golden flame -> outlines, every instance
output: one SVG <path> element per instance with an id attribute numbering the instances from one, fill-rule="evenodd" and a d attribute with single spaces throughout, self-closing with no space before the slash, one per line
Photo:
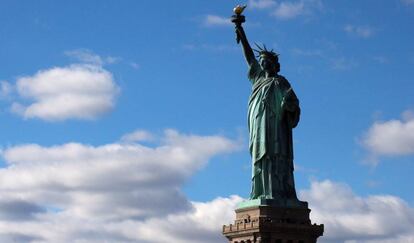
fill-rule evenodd
<path id="1" fill-rule="evenodd" d="M 240 15 L 244 10 L 246 7 L 246 5 L 242 6 L 243 5 L 237 5 L 233 10 L 233 11 L 236 15 Z"/>

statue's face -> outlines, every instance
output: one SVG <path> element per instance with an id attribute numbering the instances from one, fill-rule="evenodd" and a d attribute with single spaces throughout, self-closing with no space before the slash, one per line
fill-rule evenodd
<path id="1" fill-rule="evenodd" d="M 278 62 L 273 58 L 268 57 L 264 56 L 260 58 L 260 64 L 263 70 L 270 71 L 270 72 L 274 72 L 278 73 L 280 68 L 280 66 Z"/>

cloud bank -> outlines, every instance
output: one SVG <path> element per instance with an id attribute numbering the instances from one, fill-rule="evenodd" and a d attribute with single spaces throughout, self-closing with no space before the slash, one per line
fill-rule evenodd
<path id="1" fill-rule="evenodd" d="M 36 144 L 24 144 L 3 149 L 1 155 L 7 166 L 0 169 L 0 242 L 133 242 L 156 243 L 166 242 L 185 243 L 195 242 L 206 243 L 225 242 L 221 232 L 221 226 L 232 222 L 234 218 L 234 207 L 243 200 L 240 196 L 221 197 L 205 202 L 195 202 L 188 200 L 181 190 L 182 185 L 213 156 L 234 151 L 239 148 L 239 142 L 220 136 L 202 136 L 181 134 L 174 130 L 166 130 L 163 136 L 156 139 L 159 143 L 151 147 L 132 142 L 141 139 L 142 135 L 156 137 L 143 130 L 137 130 L 129 134 L 132 139 L 125 143 L 114 143 L 97 146 L 78 143 L 70 143 L 47 147 Z M 364 197 L 356 195 L 349 186 L 328 180 L 312 182 L 310 188 L 300 191 L 300 198 L 308 201 L 312 210 L 311 216 L 314 223 L 325 223 L 325 234 L 319 242 L 360 242 L 364 243 L 409 242 L 414 239 L 414 209 L 400 198 L 389 195 L 375 195 Z"/>
<path id="2" fill-rule="evenodd" d="M 301 198 L 307 200 L 312 210 L 311 215 L 312 221 L 325 224 L 325 233 L 319 242 L 340 242 L 349 243 L 353 242 L 364 243 L 397 242 L 395 243 L 412 242 L 408 239 L 414 239 L 414 209 L 401 199 L 397 197 L 389 195 L 375 195 L 364 197 L 357 196 L 348 185 L 327 180 L 312 182 L 310 189 L 300 191 Z"/>
<path id="3" fill-rule="evenodd" d="M 203 167 L 211 157 L 238 149 L 238 142 L 219 136 L 207 136 L 185 135 L 172 130 L 167 130 L 157 146 L 149 147 L 136 143 L 115 143 L 98 146 L 94 146 L 78 143 L 71 143 L 47 147 L 36 144 L 20 145 L 4 149 L 1 154 L 7 166 L 0 169 L 0 238 L 2 242 L 23 239 L 28 242 L 103 242 L 166 242 L 167 237 L 176 242 L 194 242 L 194 237 L 206 236 L 205 242 L 214 242 L 220 236 L 215 234 L 221 227 L 221 221 L 225 215 L 232 216 L 232 207 L 242 199 L 236 196 L 229 198 L 218 198 L 210 202 L 201 203 L 191 202 L 183 195 L 180 189 L 183 183 L 196 171 Z M 153 241 L 154 233 L 158 234 L 160 241 Z M 222 212 L 227 208 L 227 214 Z M 136 131 L 131 136 L 136 136 Z"/>

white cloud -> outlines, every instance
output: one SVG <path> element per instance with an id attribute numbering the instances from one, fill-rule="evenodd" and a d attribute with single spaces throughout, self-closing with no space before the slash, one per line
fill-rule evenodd
<path id="1" fill-rule="evenodd" d="M 405 111 L 402 116 L 402 120 L 398 120 L 380 121 L 375 122 L 368 130 L 365 134 L 362 139 L 362 144 L 374 157 L 381 156 L 390 156 L 409 155 L 414 154 L 414 114 L 410 111 Z M 377 160 L 373 159 L 372 162 L 377 164 Z"/>
<path id="2" fill-rule="evenodd" d="M 66 51 L 65 53 L 66 55 L 75 59 L 83 63 L 87 63 L 99 66 L 103 66 L 105 64 L 111 64 L 119 61 L 121 59 L 119 58 L 110 56 L 106 57 L 102 57 L 98 55 L 87 49 L 76 49 L 74 50 Z"/>
<path id="3" fill-rule="evenodd" d="M 232 220 L 234 205 L 242 199 L 236 196 L 229 198 L 218 198 L 210 202 L 200 203 L 188 201 L 179 189 L 184 182 L 199 169 L 213 156 L 238 149 L 238 142 L 219 136 L 206 136 L 184 135 L 172 130 L 167 130 L 159 145 L 152 147 L 132 143 L 122 144 L 116 143 L 98 146 L 94 146 L 77 143 L 71 143 L 48 147 L 32 144 L 21 145 L 4 149 L 1 154 L 8 166 L 0 169 L 0 241 L 13 243 L 12 239 L 27 242 L 70 242 L 166 242 L 166 238 L 175 242 L 193 242 L 197 239 L 205 239 L 197 242 L 217 242 L 221 237 L 219 233 L 222 225 Z"/>
<path id="4" fill-rule="evenodd" d="M 205 26 L 211 27 L 212 26 L 231 26 L 232 24 L 232 23 L 229 18 L 225 18 L 220 16 L 214 15 L 206 15 L 203 22 Z"/>
<path id="5" fill-rule="evenodd" d="M 275 16 L 281 19 L 289 19 L 294 18 L 304 13 L 304 2 L 300 1 L 297 2 L 283 2 L 279 4 L 274 13 Z"/>
<path id="6" fill-rule="evenodd" d="M 150 141 L 154 139 L 154 138 L 153 134 L 152 134 L 147 131 L 143 130 L 136 130 L 133 132 L 129 133 L 122 136 L 121 141 L 124 142 L 135 142 L 146 141 Z"/>
<path id="7" fill-rule="evenodd" d="M 414 110 L 408 110 L 404 111 L 401 115 L 401 116 L 404 121 L 413 120 L 414 118 Z"/>
<path id="8" fill-rule="evenodd" d="M 140 69 L 141 66 L 137 63 L 135 62 L 130 62 L 129 65 L 134 69 Z"/>
<path id="9" fill-rule="evenodd" d="M 10 93 L 11 93 L 13 88 L 11 84 L 8 82 L 4 80 L 1 80 L 0 83 L 0 98 L 4 98 L 8 97 Z"/>
<path id="10" fill-rule="evenodd" d="M 17 221 L 0 221 L 0 240 L 7 243 L 16 242 L 83 242 L 93 243 L 106 242 L 125 242 L 160 243 L 170 242 L 179 243 L 212 243 L 225 241 L 225 239 L 221 234 L 222 225 L 234 220 L 234 209 L 238 203 L 243 200 L 237 196 L 232 196 L 228 198 L 217 198 L 208 202 L 191 202 L 191 209 L 187 211 L 179 213 L 166 214 L 161 217 L 153 217 L 146 219 L 141 219 L 126 218 L 123 220 L 112 221 L 108 220 L 102 220 L 99 215 L 94 218 L 79 218 L 70 214 L 62 213 L 45 213 L 40 217 L 38 216 L 35 220 Z"/>
<path id="11" fill-rule="evenodd" d="M 338 57 L 336 58 L 331 58 L 329 61 L 331 65 L 332 69 L 342 71 L 351 69 L 357 67 L 358 65 L 357 61 L 344 57 Z"/>
<path id="12" fill-rule="evenodd" d="M 252 8 L 263 9 L 265 9 L 273 7 L 276 5 L 276 1 L 272 0 L 249 0 L 248 4 L 247 5 Z"/>
<path id="13" fill-rule="evenodd" d="M 375 31 L 372 27 L 368 26 L 362 26 L 346 25 L 344 28 L 345 31 L 350 34 L 358 37 L 366 39 L 372 36 L 375 32 Z"/>
<path id="14" fill-rule="evenodd" d="M 191 202 L 181 193 L 180 188 L 191 175 L 203 166 L 213 156 L 232 151 L 238 147 L 238 142 L 219 136 L 205 136 L 185 135 L 168 129 L 155 147 L 148 147 L 135 143 L 121 144 L 116 143 L 98 146 L 75 143 L 46 147 L 35 144 L 21 145 L 4 149 L 1 156 L 7 163 L 6 167 L 0 169 L 0 242 L 128 242 L 161 243 L 165 242 L 184 243 L 196 242 L 207 243 L 226 241 L 221 234 L 221 225 L 231 223 L 234 219 L 234 207 L 243 199 L 238 196 L 219 198 L 206 202 Z M 309 201 L 313 223 L 325 223 L 325 234 L 318 242 L 353 242 L 364 243 L 409 242 L 413 239 L 414 215 L 413 209 L 398 197 L 387 195 L 378 195 L 363 197 L 356 195 L 347 185 L 326 180 L 312 182 L 310 188 L 300 191 L 300 198 Z"/>
<path id="15" fill-rule="evenodd" d="M 371 58 L 376 62 L 380 64 L 386 64 L 390 62 L 390 61 L 387 57 L 383 56 L 375 56 Z"/>
<path id="16" fill-rule="evenodd" d="M 409 5 L 414 4 L 414 0 L 401 0 L 402 3 L 406 5 Z"/>
<path id="17" fill-rule="evenodd" d="M 307 200 L 312 210 L 311 215 L 312 221 L 319 223 L 323 223 L 325 226 L 324 236 L 317 242 L 339 242 L 376 243 L 385 242 L 406 243 L 408 239 L 414 239 L 414 209 L 410 207 L 407 203 L 398 197 L 387 195 L 377 195 L 362 197 L 355 195 L 351 188 L 345 184 L 336 183 L 329 180 L 312 182 L 310 189 L 301 191 L 301 198 Z"/>
<path id="18" fill-rule="evenodd" d="M 37 118 L 50 121 L 57 121 L 69 119 L 93 119 L 107 112 L 113 108 L 115 104 L 115 98 L 119 90 L 110 72 L 97 65 L 79 64 L 62 67 L 56 67 L 39 71 L 35 75 L 18 78 L 16 85 L 17 92 L 21 97 L 29 102 L 29 104 L 23 104 L 16 102 L 12 104 L 11 110 L 15 113 L 20 115 L 26 119 L 33 118 Z"/>
<path id="19" fill-rule="evenodd" d="M 280 19 L 285 20 L 293 19 L 297 17 L 306 15 L 310 15 L 316 11 L 319 11 L 323 9 L 323 6 L 322 1 L 318 0 L 301 0 L 293 2 L 289 1 L 285 1 L 281 2 L 276 5 L 276 8 L 272 14 L 276 17 Z"/>
<path id="20" fill-rule="evenodd" d="M 323 50 L 319 49 L 311 49 L 307 50 L 298 48 L 294 48 L 290 51 L 292 51 L 292 54 L 299 56 L 314 57 L 324 57 L 325 54 L 324 54 Z"/>
<path id="21" fill-rule="evenodd" d="M 203 243 L 224 242 L 225 238 L 221 234 L 222 225 L 234 221 L 234 210 L 237 204 L 243 200 L 238 196 L 232 196 L 229 198 L 217 198 L 211 201 L 203 203 L 201 202 L 192 202 L 194 209 L 185 213 L 181 214 L 170 215 L 165 218 L 154 218 L 144 221 L 132 226 L 130 232 L 139 237 L 138 239 L 150 242 L 157 242 L 162 243 L 166 242 L 187 243 L 198 242 Z M 158 239 L 153 239 L 156 234 Z M 139 230 L 134 231 L 134 228 Z"/>

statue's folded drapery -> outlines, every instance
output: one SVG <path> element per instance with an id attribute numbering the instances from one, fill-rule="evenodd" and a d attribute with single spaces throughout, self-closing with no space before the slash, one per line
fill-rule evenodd
<path id="1" fill-rule="evenodd" d="M 273 77 L 266 78 L 265 73 L 256 61 L 250 67 L 248 76 L 253 86 L 249 102 L 248 118 L 249 138 L 249 143 L 253 166 L 252 175 L 252 184 L 251 199 L 262 198 L 271 198 L 296 199 L 296 195 L 293 177 L 293 158 L 292 129 L 298 124 L 300 113 L 299 102 L 289 83 L 283 76 L 277 75 Z"/>

